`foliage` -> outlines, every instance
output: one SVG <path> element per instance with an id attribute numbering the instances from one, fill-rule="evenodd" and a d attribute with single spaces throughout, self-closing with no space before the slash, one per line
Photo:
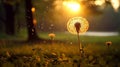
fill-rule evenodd
<path id="1" fill-rule="evenodd" d="M 12 42 L 12 40 L 9 41 L 5 40 L 0 40 L 0 67 L 35 67 L 76 67 L 80 66 L 85 67 L 119 67 L 120 56 L 119 51 L 120 51 L 119 42 L 119 36 L 118 38 L 114 36 L 112 37 L 93 37 L 83 36 L 80 38 L 85 40 L 83 41 L 86 41 L 81 43 L 84 45 L 84 53 L 83 57 L 80 57 L 78 45 L 75 43 L 77 42 L 75 38 L 77 37 L 75 36 L 70 34 L 56 33 L 55 41 L 56 40 L 64 40 L 64 42 L 55 42 L 52 44 L 48 42 L 38 43 L 40 42 L 34 43 L 22 43 Z M 108 47 L 106 46 L 106 42 L 103 41 L 109 40 L 107 39 L 112 40 L 112 45 Z M 48 34 L 47 33 L 43 33 L 41 36 L 44 38 L 49 38 Z M 69 37 L 69 39 L 65 40 Z M 73 41 L 72 42 L 72 43 L 69 42 Z M 118 43 L 117 41 L 118 39 Z M 92 41 L 89 41 L 90 40 Z"/>

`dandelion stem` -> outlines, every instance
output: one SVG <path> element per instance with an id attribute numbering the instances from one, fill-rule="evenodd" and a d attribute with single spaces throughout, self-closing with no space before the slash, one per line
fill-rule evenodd
<path id="1" fill-rule="evenodd" d="M 78 41 L 79 48 L 79 52 L 81 57 L 83 56 L 83 48 L 81 43 L 80 42 L 80 38 L 79 33 L 77 33 Z"/>

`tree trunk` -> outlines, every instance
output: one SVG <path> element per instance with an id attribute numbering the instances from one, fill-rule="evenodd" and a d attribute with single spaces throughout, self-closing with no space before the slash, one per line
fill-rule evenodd
<path id="1" fill-rule="evenodd" d="M 29 41 L 38 40 L 39 39 L 36 32 L 35 25 L 33 23 L 33 17 L 31 9 L 32 7 L 32 1 L 30 0 L 25 0 L 26 10 L 26 19 L 28 31 L 28 39 Z"/>
<path id="2" fill-rule="evenodd" d="M 14 19 L 15 14 L 13 9 L 13 5 L 7 3 L 3 3 L 5 11 L 6 17 L 5 23 L 6 29 L 6 34 L 10 35 L 14 35 L 15 33 L 15 24 L 14 26 L 15 22 L 15 17 Z"/>

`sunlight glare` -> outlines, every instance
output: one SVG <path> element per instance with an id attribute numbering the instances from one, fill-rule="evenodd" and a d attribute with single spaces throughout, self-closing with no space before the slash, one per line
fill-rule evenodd
<path id="1" fill-rule="evenodd" d="M 120 8 L 120 4 L 119 0 L 111 0 L 111 3 L 115 11 L 118 11 L 119 6 Z"/>
<path id="2" fill-rule="evenodd" d="M 96 0 L 94 3 L 97 5 L 102 6 L 105 2 L 105 0 Z"/>
<path id="3" fill-rule="evenodd" d="M 70 1 L 64 1 L 63 4 L 64 6 L 73 12 L 78 12 L 80 9 L 80 4 L 76 2 Z"/>

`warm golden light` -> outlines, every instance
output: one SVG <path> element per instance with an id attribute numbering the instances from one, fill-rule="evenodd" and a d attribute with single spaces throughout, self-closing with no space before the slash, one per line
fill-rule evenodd
<path id="1" fill-rule="evenodd" d="M 33 24 L 36 25 L 37 23 L 36 19 L 33 19 Z"/>
<path id="2" fill-rule="evenodd" d="M 63 4 L 65 7 L 73 12 L 78 12 L 80 9 L 80 4 L 76 2 L 70 1 L 64 1 Z"/>
<path id="3" fill-rule="evenodd" d="M 111 0 L 111 3 L 115 11 L 118 11 L 119 6 L 120 8 L 120 4 L 119 0 Z"/>
<path id="4" fill-rule="evenodd" d="M 96 0 L 94 3 L 97 5 L 101 6 L 102 5 L 105 3 L 105 0 Z"/>
<path id="5" fill-rule="evenodd" d="M 31 9 L 32 12 L 35 12 L 35 8 L 33 6 Z"/>
<path id="6" fill-rule="evenodd" d="M 77 32 L 75 26 L 76 23 L 80 23 L 80 27 L 81 26 L 79 30 L 80 35 L 81 34 L 85 33 L 88 29 L 89 28 L 89 24 L 87 20 L 85 18 L 79 17 L 75 17 L 73 18 L 72 18 L 68 21 L 67 26 L 68 31 L 73 34 L 77 34 Z"/>
<path id="7" fill-rule="evenodd" d="M 118 0 L 107 0 L 110 1 L 111 4 L 115 11 L 117 12 L 119 7 L 120 7 L 120 1 Z M 94 3 L 96 5 L 100 6 L 104 6 L 106 0 L 95 0 Z"/>

